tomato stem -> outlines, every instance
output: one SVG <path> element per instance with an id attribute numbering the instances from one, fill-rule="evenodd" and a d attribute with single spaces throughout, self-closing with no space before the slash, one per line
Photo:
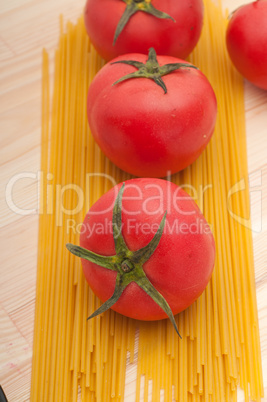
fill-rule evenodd
<path id="1" fill-rule="evenodd" d="M 131 272 L 134 268 L 134 266 L 130 260 L 127 260 L 123 261 L 123 262 L 121 266 L 122 270 L 126 273 Z"/>
<path id="2" fill-rule="evenodd" d="M 118 301 L 125 288 L 133 281 L 144 290 L 164 311 L 168 316 L 172 323 L 178 335 L 180 336 L 172 311 L 166 300 L 158 291 L 149 280 L 143 269 L 143 265 L 152 255 L 155 251 L 161 239 L 165 225 L 167 212 L 163 216 L 159 225 L 158 229 L 153 238 L 146 246 L 136 251 L 129 250 L 122 234 L 122 198 L 125 186 L 124 182 L 114 203 L 112 220 L 113 226 L 113 236 L 115 245 L 116 255 L 110 256 L 102 256 L 81 247 L 70 244 L 66 244 L 67 249 L 74 255 L 87 260 L 103 267 L 117 272 L 115 287 L 113 295 L 96 310 L 88 319 L 92 318 L 106 311 Z"/>
<path id="3" fill-rule="evenodd" d="M 165 84 L 161 77 L 168 74 L 181 68 L 192 68 L 196 69 L 198 68 L 188 63 L 172 63 L 160 66 L 158 62 L 156 52 L 154 48 L 149 48 L 148 59 L 146 63 L 139 62 L 134 60 L 121 60 L 110 63 L 113 64 L 117 64 L 121 63 L 133 66 L 133 67 L 137 68 L 137 71 L 127 74 L 112 84 L 115 85 L 123 81 L 134 78 L 146 78 L 151 79 L 158 85 L 163 89 L 165 94 L 167 93 L 167 89 Z"/>
<path id="4" fill-rule="evenodd" d="M 115 32 L 113 42 L 114 46 L 116 42 L 118 37 L 128 22 L 131 17 L 138 11 L 142 11 L 160 19 L 170 19 L 174 22 L 176 21 L 169 15 L 168 14 L 157 9 L 151 4 L 151 0 L 121 0 L 126 3 L 126 7 L 124 12 L 120 19 Z"/>

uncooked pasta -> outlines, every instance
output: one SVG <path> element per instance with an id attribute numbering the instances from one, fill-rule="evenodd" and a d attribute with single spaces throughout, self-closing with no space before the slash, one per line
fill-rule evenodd
<path id="1" fill-rule="evenodd" d="M 96 73 L 104 63 L 91 44 L 85 31 L 82 17 L 75 25 L 68 23 L 65 29 L 61 20 L 61 34 L 55 56 L 52 105 L 50 105 L 49 61 L 47 52 L 43 51 L 43 107 L 41 169 L 42 177 L 40 203 L 38 263 L 31 401 L 77 401 L 79 396 L 82 401 L 160 401 L 164 394 L 164 401 L 237 401 L 237 386 L 244 390 L 246 400 L 260 401 L 263 394 L 263 386 L 254 274 L 252 240 L 250 224 L 243 85 L 242 80 L 232 67 L 227 55 L 224 40 L 227 22 L 220 8 L 209 0 L 205 0 L 205 18 L 201 40 L 188 60 L 203 70 L 214 89 L 218 102 L 218 117 L 214 136 L 206 149 L 196 162 L 183 171 L 168 178 L 188 191 L 195 199 L 211 226 L 215 237 L 217 257 L 213 276 L 205 291 L 193 305 L 175 317 L 182 339 L 178 337 L 169 321 L 143 322 L 129 319 L 111 310 L 91 320 L 86 319 L 101 303 L 90 289 L 83 276 L 80 260 L 69 253 L 65 247 L 66 243 L 79 244 L 79 226 L 90 206 L 105 192 L 117 183 L 132 177 L 115 167 L 102 153 L 91 136 L 86 117 L 86 104 L 88 88 Z M 132 393 L 129 397 L 129 385 L 125 388 L 132 367 Z"/>

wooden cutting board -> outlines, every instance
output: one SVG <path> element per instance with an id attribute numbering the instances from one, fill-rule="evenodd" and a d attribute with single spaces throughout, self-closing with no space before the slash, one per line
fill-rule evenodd
<path id="1" fill-rule="evenodd" d="M 65 21 L 70 20 L 74 22 L 83 10 L 84 0 L 0 0 L 0 65 L 1 81 L 0 97 L 1 101 L 0 118 L 0 162 L 1 168 L 0 179 L 1 183 L 0 202 L 1 228 L 0 305 L 0 382 L 10 402 L 29 401 L 34 318 L 38 217 L 38 172 L 40 164 L 41 78 L 41 53 L 44 46 L 51 56 L 51 78 L 53 70 L 53 55 L 59 35 L 59 15 L 63 13 Z M 256 282 L 265 388 L 267 395 L 267 273 L 267 163 L 267 91 L 263 91 L 246 82 L 245 87 L 248 157 L 255 260 Z M 134 401 L 134 370 L 128 366 L 125 401 Z M 223 4 L 232 11 L 240 5 L 250 1 L 243 0 L 223 0 Z M 244 401 L 241 392 L 238 401 Z"/>

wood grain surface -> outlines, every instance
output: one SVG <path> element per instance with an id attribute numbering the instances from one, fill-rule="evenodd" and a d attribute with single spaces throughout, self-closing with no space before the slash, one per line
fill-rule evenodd
<path id="1" fill-rule="evenodd" d="M 0 163 L 1 167 L 0 178 L 1 183 L 0 202 L 1 226 L 0 305 L 0 382 L 10 402 L 29 401 L 34 318 L 36 273 L 38 216 L 38 172 L 40 164 L 41 82 L 41 55 L 43 46 L 47 49 L 51 57 L 51 79 L 53 71 L 53 53 L 56 47 L 59 34 L 59 15 L 63 14 L 65 20 L 76 21 L 83 10 L 85 0 L 0 0 L 0 63 L 1 81 L 0 98 L 1 102 L 0 115 Z M 267 311 L 266 307 L 267 281 L 266 271 L 267 261 L 267 149 L 266 145 L 267 133 L 267 91 L 263 91 L 246 82 L 245 87 L 248 160 L 250 179 L 251 209 L 253 232 L 257 294 L 265 390 L 267 397 Z M 135 371 L 133 366 L 127 366 L 126 401 L 134 401 L 134 385 Z M 231 0 L 224 0 L 223 5 L 231 11 L 249 1 Z M 242 401 L 243 397 L 241 392 L 237 400 Z"/>

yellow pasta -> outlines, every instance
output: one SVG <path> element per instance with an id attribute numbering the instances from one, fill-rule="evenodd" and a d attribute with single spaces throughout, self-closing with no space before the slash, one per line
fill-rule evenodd
<path id="1" fill-rule="evenodd" d="M 182 339 L 178 338 L 168 320 L 153 322 L 139 322 L 110 311 L 89 321 L 85 320 L 100 304 L 88 286 L 83 276 L 80 261 L 65 250 L 65 243 L 79 243 L 79 225 L 90 206 L 105 192 L 115 184 L 132 177 L 114 166 L 102 153 L 91 136 L 86 117 L 86 101 L 88 88 L 96 73 L 104 63 L 92 46 L 85 32 L 82 17 L 75 26 L 68 22 L 65 33 L 61 19 L 60 40 L 55 56 L 55 64 L 53 100 L 50 111 L 49 78 L 49 62 L 47 52 L 43 52 L 43 103 L 40 212 L 37 286 L 31 396 L 31 401 L 77 401 L 79 393 L 82 401 L 121 401 L 125 400 L 126 364 L 136 366 L 135 396 L 130 400 L 145 401 L 152 397 L 153 402 L 159 401 L 164 390 L 164 401 L 236 401 L 238 385 L 244 390 L 246 400 L 260 401 L 263 396 L 263 387 L 253 261 L 252 239 L 250 230 L 243 89 L 242 81 L 228 60 L 224 42 L 226 23 L 220 8 L 210 0 L 205 0 L 205 19 L 201 40 L 189 60 L 200 68 L 209 79 L 216 93 L 219 109 L 215 133 L 206 150 L 193 165 L 168 179 L 183 186 L 196 200 L 213 229 L 217 250 L 216 265 L 211 281 L 199 299 L 185 311 L 179 314 L 176 319 Z"/>

